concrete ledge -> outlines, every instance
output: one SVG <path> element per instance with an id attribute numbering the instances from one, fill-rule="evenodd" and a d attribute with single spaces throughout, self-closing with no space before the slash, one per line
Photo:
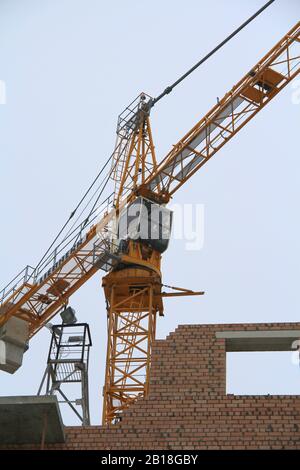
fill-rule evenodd
<path id="1" fill-rule="evenodd" d="M 0 397 L 0 440 L 1 444 L 41 444 L 44 432 L 44 443 L 60 443 L 65 442 L 64 428 L 56 396 L 11 396 L 9 397 Z"/>
<path id="2" fill-rule="evenodd" d="M 225 339 L 226 352 L 267 351 L 290 351 L 298 348 L 292 345 L 294 341 L 300 340 L 300 330 L 260 330 L 248 331 L 242 330 L 244 331 L 228 331 L 216 332 L 216 338 L 221 339 Z"/>

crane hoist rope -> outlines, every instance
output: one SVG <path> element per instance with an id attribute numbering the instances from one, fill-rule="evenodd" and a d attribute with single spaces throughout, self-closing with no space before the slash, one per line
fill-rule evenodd
<path id="1" fill-rule="evenodd" d="M 247 26 L 253 21 L 271 5 L 276 0 L 270 0 L 254 14 L 249 18 L 219 44 L 199 61 L 185 73 L 180 77 L 171 85 L 166 88 L 161 94 L 152 101 L 152 106 L 153 106 L 166 95 L 171 93 L 175 87 L 179 84 L 200 66 L 204 63 L 232 39 Z"/>

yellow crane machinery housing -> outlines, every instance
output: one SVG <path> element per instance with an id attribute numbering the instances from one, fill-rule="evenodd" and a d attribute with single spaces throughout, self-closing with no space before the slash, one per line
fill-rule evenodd
<path id="1" fill-rule="evenodd" d="M 116 147 L 113 154 L 110 178 L 114 180 L 115 189 L 112 195 L 93 209 L 88 223 L 81 223 L 35 268 L 27 267 L 0 293 L 0 326 L 4 326 L 13 318 L 25 322 L 29 330 L 28 336 L 32 337 L 68 303 L 69 298 L 99 270 L 106 272 L 102 282 L 107 305 L 107 329 L 108 335 L 104 392 L 103 423 L 116 422 L 123 410 L 138 398 L 148 394 L 152 346 L 155 338 L 157 314 L 163 315 L 163 296 L 180 295 L 198 295 L 204 293 L 181 289 L 166 293 L 162 288 L 161 258 L 168 245 L 173 217 L 167 206 L 169 200 L 194 174 L 300 73 L 300 21 L 228 92 L 228 93 L 175 144 L 167 155 L 158 163 L 156 158 L 150 122 L 150 113 L 155 101 L 143 93 L 119 116 Z M 140 207 L 146 207 L 149 226 L 155 229 L 160 236 L 152 238 L 138 234 L 139 217 L 129 229 L 126 218 L 132 209 L 142 217 Z M 158 207 L 165 216 L 155 225 L 149 214 Z M 122 230 L 119 225 L 124 218 Z"/>

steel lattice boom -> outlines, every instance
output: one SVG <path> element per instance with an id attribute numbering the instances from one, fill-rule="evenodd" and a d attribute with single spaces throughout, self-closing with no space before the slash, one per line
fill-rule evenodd
<path id="1" fill-rule="evenodd" d="M 161 162 L 155 173 L 148 178 L 145 183 L 148 188 L 159 193 L 163 191 L 171 195 L 180 187 L 235 135 L 284 88 L 300 73 L 300 21 L 275 47 L 252 68 L 242 80 L 236 85 L 178 142 Z"/>

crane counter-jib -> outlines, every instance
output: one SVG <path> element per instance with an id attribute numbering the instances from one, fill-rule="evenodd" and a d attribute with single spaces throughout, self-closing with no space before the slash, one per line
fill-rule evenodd
<path id="1" fill-rule="evenodd" d="M 61 253 L 61 257 L 51 254 L 45 270 L 39 275 L 33 270 L 22 278 L 20 283 L 8 290 L 1 304 L 0 311 L 0 325 L 4 324 L 11 316 L 19 316 L 30 323 L 30 335 L 34 334 L 42 326 L 64 305 L 70 296 L 96 272 L 100 269 L 106 271 L 112 266 L 114 259 L 111 248 L 111 236 L 107 227 L 115 212 L 111 209 L 111 212 L 105 215 L 83 235 L 66 251 Z"/>
<path id="2" fill-rule="evenodd" d="M 118 223 L 116 222 L 126 205 L 135 200 L 138 196 L 132 194 L 119 204 L 118 212 L 113 206 L 108 213 L 107 209 L 94 217 L 94 224 L 83 234 L 80 226 L 70 234 L 69 238 L 51 253 L 37 269 L 27 267 L 4 289 L 0 301 L 0 328 L 11 316 L 17 316 L 29 322 L 30 326 L 30 337 L 34 334 L 59 311 L 73 293 L 77 290 L 100 269 L 106 272 L 110 270 L 120 258 L 116 253 Z"/>

